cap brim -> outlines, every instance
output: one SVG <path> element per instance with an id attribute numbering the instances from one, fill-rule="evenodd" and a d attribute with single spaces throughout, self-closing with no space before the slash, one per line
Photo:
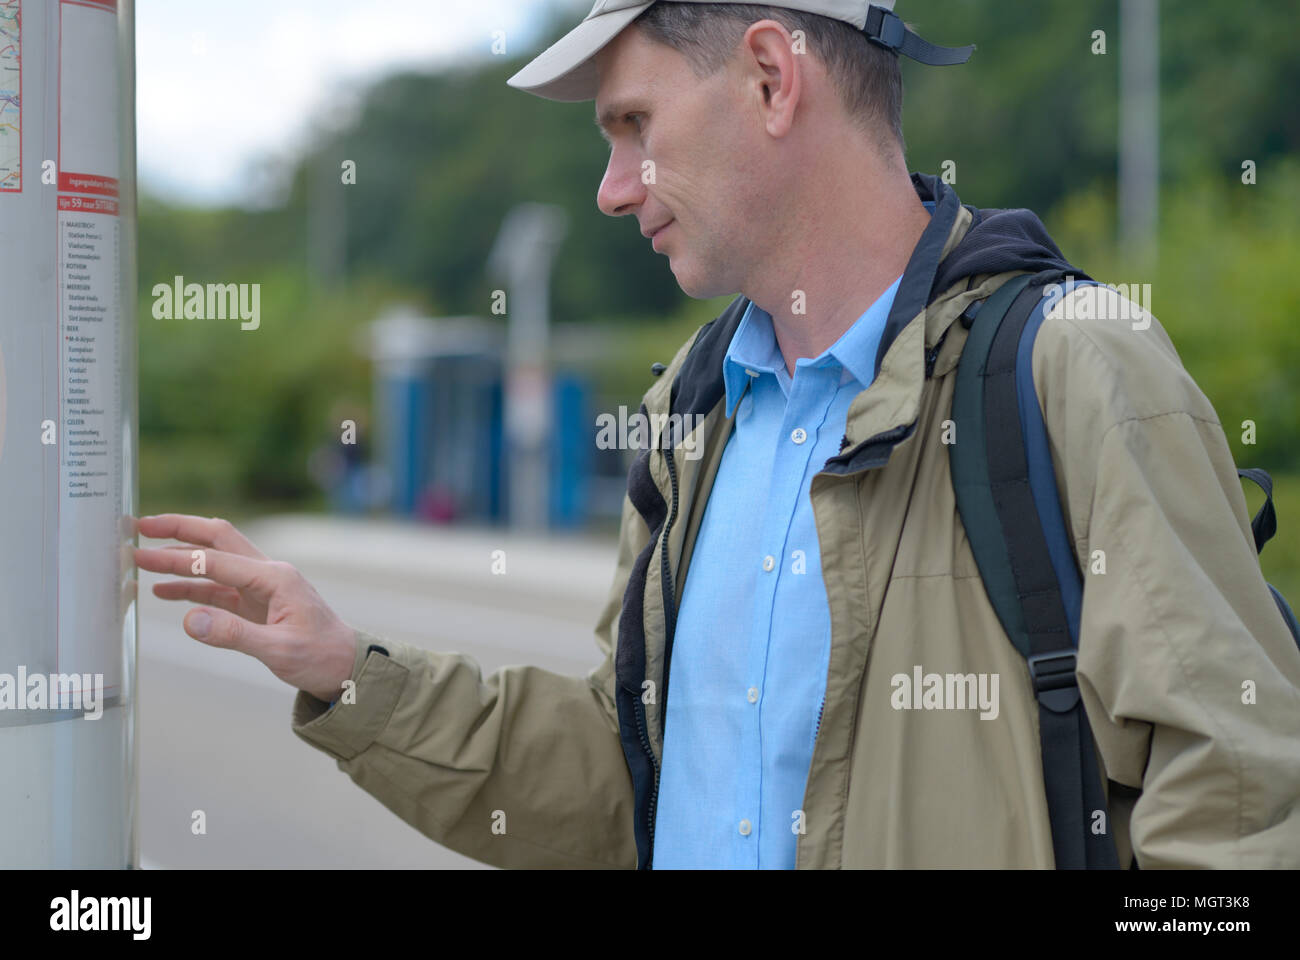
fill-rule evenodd
<path id="1" fill-rule="evenodd" d="M 508 80 L 508 85 L 547 99 L 564 102 L 576 102 L 595 99 L 598 86 L 594 57 L 628 25 L 653 4 L 653 0 L 585 20 L 544 51 Z"/>

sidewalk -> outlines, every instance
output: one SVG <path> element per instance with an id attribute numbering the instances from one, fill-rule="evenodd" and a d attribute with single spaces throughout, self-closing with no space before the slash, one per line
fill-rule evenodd
<path id="1" fill-rule="evenodd" d="M 491 528 L 436 527 L 390 520 L 303 514 L 274 516 L 253 522 L 243 531 L 265 555 L 299 565 L 337 573 L 346 572 L 407 583 L 453 585 L 476 592 L 487 592 L 499 601 L 524 610 L 535 603 L 548 608 L 573 603 L 602 602 L 611 584 L 616 560 L 615 539 L 584 536 L 528 536 Z M 494 561 L 504 560 L 504 573 L 493 573 L 502 566 Z"/>

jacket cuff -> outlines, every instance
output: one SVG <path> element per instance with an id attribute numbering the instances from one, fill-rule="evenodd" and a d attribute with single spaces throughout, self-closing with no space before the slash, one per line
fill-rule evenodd
<path id="1" fill-rule="evenodd" d="M 338 760 L 348 760 L 369 748 L 386 727 L 410 674 L 407 667 L 378 651 L 369 651 L 372 644 L 387 648 L 383 640 L 358 629 L 356 653 L 351 679 L 355 685 L 349 702 L 345 693 L 333 706 L 300 689 L 293 704 L 292 729 L 299 738 Z"/>

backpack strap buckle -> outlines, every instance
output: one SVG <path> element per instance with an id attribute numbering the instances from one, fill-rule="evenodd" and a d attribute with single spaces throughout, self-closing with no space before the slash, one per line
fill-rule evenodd
<path id="1" fill-rule="evenodd" d="M 1057 713 L 1068 712 L 1079 702 L 1079 695 L 1076 672 L 1077 655 L 1073 647 L 1030 655 L 1026 658 L 1035 695 L 1042 706 Z"/>

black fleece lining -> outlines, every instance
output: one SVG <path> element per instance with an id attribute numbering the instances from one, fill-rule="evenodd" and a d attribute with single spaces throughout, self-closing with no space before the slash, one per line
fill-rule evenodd
<path id="1" fill-rule="evenodd" d="M 733 337 L 750 302 L 744 295 L 735 298 L 721 314 L 702 329 L 671 386 L 670 413 L 707 415 L 724 396 L 723 362 Z"/>

